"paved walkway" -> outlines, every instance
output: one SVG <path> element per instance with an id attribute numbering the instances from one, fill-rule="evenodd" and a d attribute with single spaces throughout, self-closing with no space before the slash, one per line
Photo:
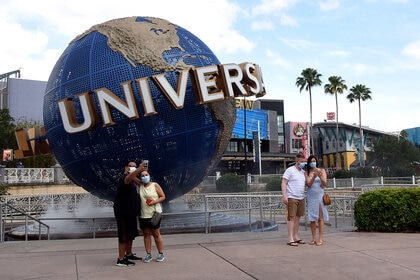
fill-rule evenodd
<path id="1" fill-rule="evenodd" d="M 198 234 L 182 234 L 164 235 L 166 261 L 159 263 L 153 261 L 149 263 L 138 263 L 132 267 L 115 267 L 117 252 L 117 238 L 57 240 L 43 241 L 8 241 L 0 244 L 0 279 L 8 280 L 19 279 L 43 280 L 56 279 L 68 280 L 97 279 L 151 279 L 155 280 L 198 279 L 231 279 L 235 280 L 266 279 L 379 279 L 420 279 L 420 234 L 343 232 L 327 231 L 324 246 L 300 245 L 296 247 L 287 246 L 287 233 L 283 230 L 268 232 L 257 232 Z M 144 254 L 141 236 L 135 240 L 135 251 L 140 257 Z M 309 243 L 310 231 L 301 230 L 301 238 Z M 155 246 L 152 253 L 156 256 Z"/>

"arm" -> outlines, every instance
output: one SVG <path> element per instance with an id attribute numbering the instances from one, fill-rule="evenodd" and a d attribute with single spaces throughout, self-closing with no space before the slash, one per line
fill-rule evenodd
<path id="1" fill-rule="evenodd" d="M 288 200 L 287 201 L 287 196 L 286 192 L 287 188 L 288 179 L 283 178 L 282 181 L 281 190 L 282 188 L 282 192 L 283 198 L 282 196 L 283 203 L 287 204 Z"/>
<path id="2" fill-rule="evenodd" d="M 327 177 L 325 169 L 320 169 L 320 172 L 319 177 L 321 180 L 321 187 L 325 188 L 327 185 Z"/>
<path id="3" fill-rule="evenodd" d="M 141 164 L 140 164 L 136 170 L 131 173 L 130 173 L 125 177 L 124 182 L 126 185 L 130 183 L 131 181 L 135 181 L 138 185 L 141 185 L 142 184 L 140 180 L 137 177 L 138 174 L 147 169 L 144 165 L 143 163 Z"/>
<path id="4" fill-rule="evenodd" d="M 150 203 L 149 205 L 152 205 L 157 204 L 163 202 L 166 198 L 164 193 L 162 189 L 158 183 L 155 183 L 155 188 L 158 195 L 159 196 L 158 199 L 155 200 Z"/>
<path id="5" fill-rule="evenodd" d="M 314 176 L 310 177 L 307 173 L 306 171 L 305 173 L 305 180 L 308 187 L 310 187 L 313 185 L 314 179 L 315 181 L 316 176 Z"/>

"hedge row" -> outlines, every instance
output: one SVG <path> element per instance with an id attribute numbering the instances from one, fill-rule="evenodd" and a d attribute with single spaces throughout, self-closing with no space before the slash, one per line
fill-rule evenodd
<path id="1" fill-rule="evenodd" d="M 384 188 L 365 193 L 359 196 L 354 206 L 355 225 L 359 230 L 368 231 L 391 232 L 420 231 L 420 188 Z"/>

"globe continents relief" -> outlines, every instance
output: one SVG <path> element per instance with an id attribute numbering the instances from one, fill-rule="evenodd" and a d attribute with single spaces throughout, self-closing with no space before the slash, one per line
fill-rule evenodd
<path id="1" fill-rule="evenodd" d="M 47 138 L 54 155 L 68 177 L 77 184 L 98 197 L 112 200 L 120 177 L 128 160 L 139 162 L 143 159 L 149 159 L 149 171 L 153 179 L 162 186 L 168 201 L 184 194 L 198 185 L 218 163 L 229 141 L 235 120 L 234 98 L 205 104 L 197 103 L 190 78 L 186 85 L 185 96 L 182 104 L 172 104 L 156 84 L 145 78 L 163 74 L 172 88 L 176 89 L 179 70 L 220 64 L 218 59 L 203 42 L 187 30 L 162 19 L 146 17 L 130 17 L 110 21 L 96 25 L 77 37 L 70 43 L 56 63 L 49 78 L 44 99 L 43 112 Z M 67 119 L 59 107 L 62 100 L 62 109 L 66 109 Z M 145 99 L 145 92 L 149 92 L 150 100 Z"/>

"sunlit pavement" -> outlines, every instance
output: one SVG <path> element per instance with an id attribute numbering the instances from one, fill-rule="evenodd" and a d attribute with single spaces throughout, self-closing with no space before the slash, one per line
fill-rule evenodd
<path id="1" fill-rule="evenodd" d="M 164 235 L 165 251 L 165 262 L 138 263 L 131 267 L 115 267 L 117 256 L 117 238 L 52 240 L 48 241 L 7 241 L 0 244 L 0 278 L 5 280 L 18 279 L 114 279 L 273 279 L 420 279 L 420 233 L 371 233 L 351 231 L 338 231 L 331 227 L 327 227 L 323 246 L 309 245 L 310 231 L 301 227 L 301 238 L 308 243 L 294 247 L 287 245 L 287 236 L 284 224 L 279 224 L 279 231 L 199 234 L 180 234 Z M 144 256 L 143 241 L 140 236 L 134 243 L 134 251 L 139 256 Z M 154 258 L 158 255 L 154 246 L 152 253 Z"/>

